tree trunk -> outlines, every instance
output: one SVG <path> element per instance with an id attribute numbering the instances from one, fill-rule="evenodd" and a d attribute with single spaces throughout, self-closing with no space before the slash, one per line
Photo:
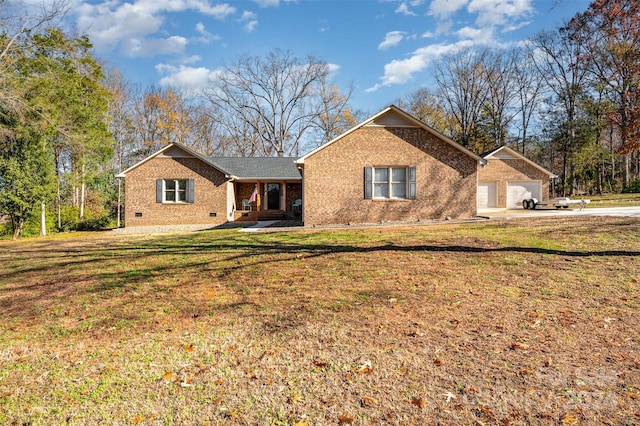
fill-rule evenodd
<path id="1" fill-rule="evenodd" d="M 46 205 L 44 201 L 41 204 L 40 225 L 40 236 L 44 237 L 47 234 L 46 229 Z"/>
<path id="2" fill-rule="evenodd" d="M 62 227 L 61 224 L 61 201 L 60 178 L 60 167 L 58 154 L 56 149 L 55 161 L 56 183 L 56 200 L 57 222 L 57 230 L 60 231 Z"/>
<path id="3" fill-rule="evenodd" d="M 629 154 L 625 155 L 625 170 L 624 183 L 625 185 L 629 185 L 630 181 L 630 160 L 631 156 L 632 155 Z"/>
<path id="4" fill-rule="evenodd" d="M 566 196 L 567 180 L 568 169 L 567 164 L 567 153 L 566 149 L 564 149 L 563 156 L 563 170 L 561 183 L 562 185 L 561 192 L 562 190 L 562 196 Z"/>
<path id="5" fill-rule="evenodd" d="M 13 216 L 12 217 L 13 233 L 12 237 L 15 241 L 17 239 L 24 225 L 24 220 L 21 218 L 18 219 Z"/>
<path id="6" fill-rule="evenodd" d="M 80 221 L 84 221 L 84 217 L 85 197 L 85 184 L 83 181 L 81 185 L 80 198 Z"/>

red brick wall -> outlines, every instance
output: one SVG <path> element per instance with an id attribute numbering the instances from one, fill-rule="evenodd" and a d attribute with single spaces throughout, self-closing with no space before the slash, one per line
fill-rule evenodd
<path id="1" fill-rule="evenodd" d="M 372 223 L 384 221 L 412 221 L 422 219 L 467 218 L 476 215 L 477 161 L 423 129 L 394 127 L 362 127 L 304 160 L 304 220 L 306 225 L 349 223 Z M 417 166 L 416 200 L 374 200 L 364 199 L 364 166 Z"/>
<path id="2" fill-rule="evenodd" d="M 286 198 L 285 203 L 286 207 L 286 211 L 292 211 L 292 206 L 295 200 L 302 199 L 302 183 L 286 183 Z"/>
<path id="3" fill-rule="evenodd" d="M 487 164 L 484 168 L 480 167 L 478 173 L 478 180 L 481 182 L 496 182 L 497 200 L 497 208 L 507 208 L 507 182 L 526 181 L 538 180 L 542 182 L 542 200 L 549 200 L 550 182 L 549 176 L 525 161 L 520 159 L 489 159 Z"/>
<path id="4" fill-rule="evenodd" d="M 237 210 L 243 210 L 242 202 L 243 198 L 249 200 L 255 189 L 256 183 L 239 182 L 235 184 L 235 201 Z M 252 202 L 252 210 L 257 210 L 257 202 Z"/>
<path id="5" fill-rule="evenodd" d="M 198 224 L 218 224 L 226 222 L 226 207 L 227 203 L 226 182 L 223 174 L 197 158 L 180 158 L 156 157 L 127 173 L 125 180 L 125 227 L 137 226 Z M 156 179 L 194 179 L 194 203 L 156 203 Z M 135 217 L 135 213 L 141 213 L 142 217 Z M 210 217 L 210 213 L 216 213 L 216 217 Z"/>

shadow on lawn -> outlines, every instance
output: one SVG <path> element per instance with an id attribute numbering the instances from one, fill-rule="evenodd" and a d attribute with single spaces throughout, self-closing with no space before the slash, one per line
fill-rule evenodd
<path id="1" fill-rule="evenodd" d="M 196 274 L 226 283 L 229 276 L 243 270 L 259 270 L 262 265 L 283 263 L 304 258 L 310 259 L 339 253 L 455 253 L 459 254 L 514 253 L 527 253 L 576 258 L 593 257 L 639 257 L 640 251 L 611 250 L 578 251 L 512 246 L 486 246 L 480 240 L 466 244 L 436 244 L 402 245 L 395 242 L 382 242 L 372 245 L 366 242 L 344 243 L 313 242 L 314 234 L 289 234 L 280 241 L 272 234 L 261 236 L 213 230 L 196 234 L 176 235 L 118 241 L 108 240 L 90 240 L 65 249 L 56 249 L 55 245 L 40 244 L 29 250 L 16 250 L 15 254 L 25 257 L 23 264 L 0 272 L 0 284 L 0 309 L 6 317 L 35 316 L 55 304 L 57 299 L 87 294 L 108 296 L 136 290 L 138 286 L 161 279 L 173 281 L 172 288 L 188 286 L 189 274 Z M 220 309 L 247 304 L 242 295 L 242 284 L 235 287 L 226 284 L 227 289 L 236 292 L 239 301 L 220 305 Z M 200 315 L 195 305 L 193 315 Z M 40 260 L 32 263 L 28 258 Z M 627 225 L 637 226 L 635 222 Z"/>

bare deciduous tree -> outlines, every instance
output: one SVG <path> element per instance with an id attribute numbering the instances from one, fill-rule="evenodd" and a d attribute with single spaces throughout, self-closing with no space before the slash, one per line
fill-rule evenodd
<path id="1" fill-rule="evenodd" d="M 572 154 L 576 145 L 577 120 L 580 97 L 585 91 L 588 76 L 587 71 L 589 67 L 585 52 L 586 46 L 569 37 L 566 31 L 556 31 L 552 32 L 541 32 L 531 40 L 533 51 L 534 64 L 548 87 L 556 96 L 557 100 L 562 107 L 566 120 L 565 142 L 563 149 L 563 171 L 561 175 L 563 192 L 569 191 L 572 195 L 575 190 L 575 169 L 572 159 Z"/>
<path id="2" fill-rule="evenodd" d="M 452 121 L 452 117 L 448 114 L 440 98 L 432 93 L 428 88 L 420 88 L 407 95 L 406 99 L 399 99 L 395 101 L 396 105 L 406 110 L 417 119 L 445 135 L 450 136 L 454 134 L 456 127 Z"/>
<path id="3" fill-rule="evenodd" d="M 210 102 L 225 115 L 231 124 L 228 129 L 236 128 L 243 131 L 249 130 L 253 135 L 247 138 L 247 142 L 254 145 L 256 153 L 267 156 L 273 155 L 282 156 L 299 154 L 301 141 L 306 132 L 314 126 L 319 115 L 319 88 L 326 79 L 329 69 L 328 64 L 310 56 L 304 62 L 286 51 L 274 50 L 264 58 L 248 56 L 242 56 L 222 70 L 208 91 L 207 96 Z M 245 151 L 251 152 L 253 148 Z"/>
<path id="4" fill-rule="evenodd" d="M 486 104 L 483 112 L 487 119 L 489 139 L 493 146 L 484 146 L 479 150 L 483 151 L 506 144 L 508 129 L 515 115 L 514 103 L 517 97 L 515 74 L 517 58 L 513 51 L 505 51 L 495 50 L 483 56 L 483 73 L 486 80 L 487 96 Z"/>
<path id="5" fill-rule="evenodd" d="M 352 84 L 348 87 L 346 92 L 342 93 L 337 86 L 328 84 L 325 76 L 325 81 L 319 85 L 318 108 L 319 115 L 315 121 L 320 136 L 314 145 L 319 146 L 333 139 L 357 124 L 357 120 L 348 106 L 349 99 L 354 89 Z"/>
<path id="6" fill-rule="evenodd" d="M 486 105 L 489 95 L 488 84 L 484 71 L 485 58 L 489 53 L 485 50 L 480 51 L 470 50 L 465 50 L 455 54 L 446 56 L 440 61 L 435 64 L 434 76 L 439 89 L 439 93 L 447 108 L 447 112 L 454 117 L 458 128 L 453 137 L 464 146 L 472 150 L 477 150 L 475 134 L 481 117 L 482 110 Z"/>
<path id="7" fill-rule="evenodd" d="M 527 139 L 529 135 L 529 130 L 534 114 L 538 109 L 541 100 L 541 96 L 544 92 L 543 77 L 535 68 L 532 56 L 532 52 L 527 50 L 515 50 L 516 57 L 513 75 L 516 95 L 516 100 L 519 117 L 519 139 L 522 154 L 526 156 Z"/>

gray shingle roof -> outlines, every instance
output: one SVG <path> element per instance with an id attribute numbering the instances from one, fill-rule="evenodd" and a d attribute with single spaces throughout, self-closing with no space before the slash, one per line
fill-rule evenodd
<path id="1" fill-rule="evenodd" d="M 241 179 L 281 180 L 301 180 L 301 175 L 295 163 L 296 158 L 290 157 L 217 157 L 208 159 L 213 165 L 229 174 Z"/>

